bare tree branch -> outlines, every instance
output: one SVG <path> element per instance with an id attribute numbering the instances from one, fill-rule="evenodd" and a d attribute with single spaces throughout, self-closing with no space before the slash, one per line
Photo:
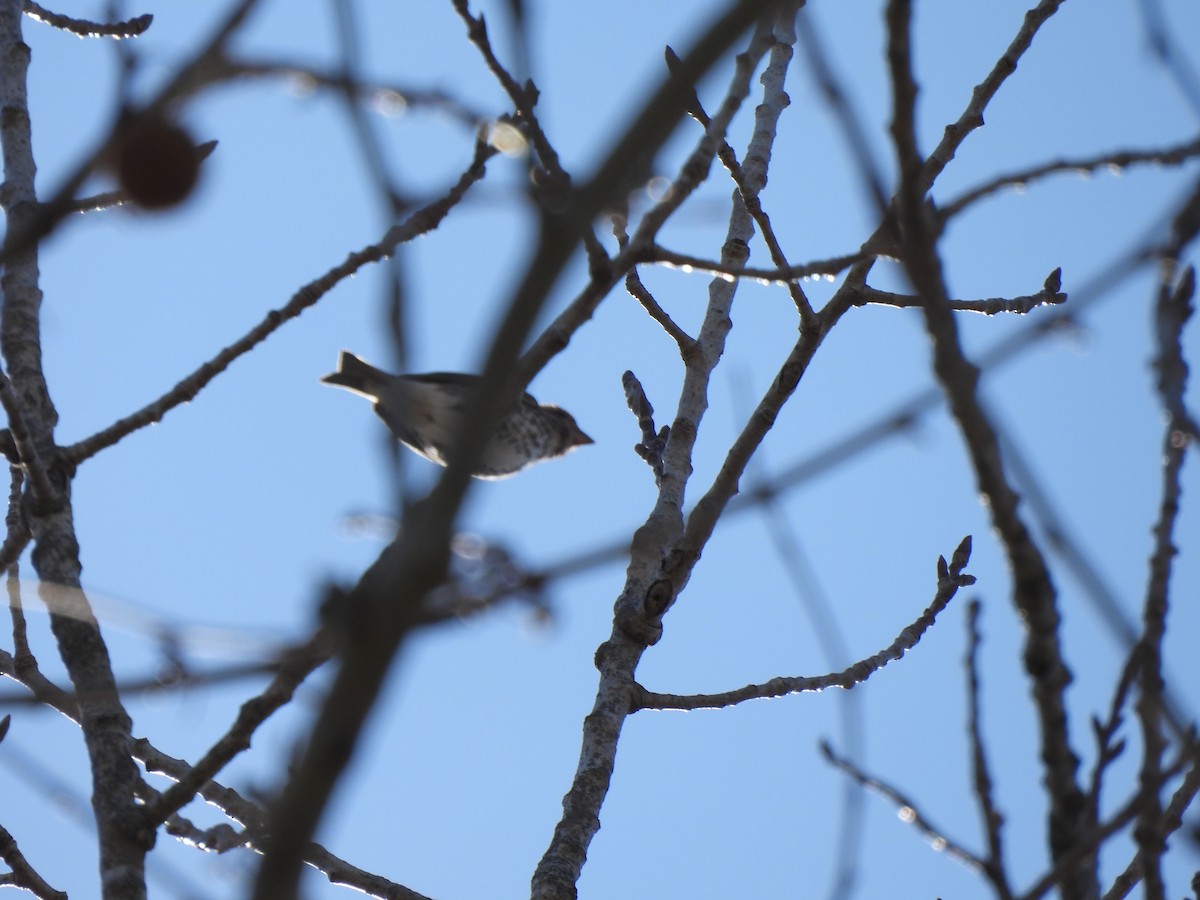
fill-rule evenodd
<path id="1" fill-rule="evenodd" d="M 151 821 L 162 822 L 190 802 L 200 787 L 216 775 L 238 754 L 249 749 L 254 732 L 275 712 L 290 701 L 299 685 L 317 668 L 328 660 L 327 636 L 322 628 L 306 645 L 289 654 L 280 664 L 278 672 L 264 691 L 242 704 L 237 719 L 223 737 L 197 762 L 186 775 L 148 807 L 147 815 Z"/>
<path id="2" fill-rule="evenodd" d="M 1011 298 L 995 298 L 976 300 L 947 300 L 945 305 L 951 310 L 977 313 L 990 316 L 1004 313 L 1025 314 L 1042 306 L 1066 303 L 1067 295 L 1061 292 L 1061 270 L 1057 269 L 1047 278 L 1042 290 L 1035 294 Z M 890 306 L 898 308 L 920 308 L 924 302 L 919 296 L 903 295 L 878 290 L 866 285 L 852 287 L 847 294 L 854 306 L 873 304 Z"/>
<path id="3" fill-rule="evenodd" d="M 1019 900 L 1037 900 L 1056 887 L 1061 887 L 1081 861 L 1093 855 L 1107 840 L 1135 820 L 1141 808 L 1141 797 L 1137 794 L 1106 821 L 1098 821 L 1082 834 L 1079 843 L 1064 853 L 1051 870 L 1020 896 Z M 1163 784 L 1182 773 L 1186 773 L 1167 810 L 1168 819 L 1164 823 L 1165 833 L 1172 833 L 1180 827 L 1183 811 L 1190 803 L 1200 788 L 1200 766 L 1197 762 L 1195 743 L 1184 749 L 1175 763 L 1164 769 Z M 1140 857 L 1135 857 L 1125 871 L 1115 880 L 1114 884 L 1103 896 L 1105 900 L 1115 900 L 1126 895 L 1140 877 L 1138 867 Z"/>
<path id="4" fill-rule="evenodd" d="M 944 223 L 979 201 L 1006 188 L 1023 189 L 1031 183 L 1055 174 L 1066 173 L 1087 174 L 1104 170 L 1119 172 L 1137 165 L 1178 166 L 1200 155 L 1200 139 L 1194 139 L 1171 147 L 1142 150 L 1125 150 L 1072 159 L 1062 158 L 995 177 L 940 206 L 937 213 L 940 221 Z"/>
<path id="5" fill-rule="evenodd" d="M 32 0 L 24 0 L 24 12 L 32 18 L 50 26 L 75 34 L 81 37 L 111 37 L 119 39 L 133 38 L 145 32 L 153 21 L 153 16 L 149 14 L 140 15 L 128 20 L 110 23 L 99 23 L 58 14 L 48 10 Z"/>
<path id="6" fill-rule="evenodd" d="M 631 711 L 672 709 L 685 710 L 725 708 L 748 700 L 780 697 L 795 693 L 819 691 L 836 686 L 848 690 L 863 682 L 890 662 L 897 661 L 914 647 L 961 587 L 974 584 L 975 578 L 962 572 L 969 560 L 971 541 L 969 536 L 961 542 L 948 567 L 944 558 L 938 560 L 938 590 L 929 607 L 914 621 L 903 629 L 890 645 L 877 653 L 859 661 L 839 672 L 818 676 L 777 677 L 765 683 L 748 685 L 732 691 L 710 694 L 677 695 L 651 692 L 636 683 L 631 698 Z"/>
<path id="7" fill-rule="evenodd" d="M 709 260 L 669 250 L 654 243 L 644 250 L 639 261 L 650 262 L 689 273 L 694 272 L 724 277 L 728 280 L 747 279 L 766 284 L 788 282 L 798 279 L 837 275 L 849 268 L 874 258 L 875 253 L 860 251 L 842 256 L 779 268 L 762 268 L 739 265 L 730 265 L 718 260 Z"/>
<path id="8" fill-rule="evenodd" d="M 0 342 L 12 391 L 19 399 L 18 425 L 29 459 L 58 459 L 53 433 L 58 419 L 42 370 L 38 246 L 20 236 L 41 234 L 26 82 L 31 49 L 21 39 L 21 2 L 6 0 L 0 6 L 0 126 L 4 168 L 4 205 L 7 221 L 0 288 L 3 293 Z M 133 796 L 140 777 L 129 755 L 131 722 L 117 692 L 110 659 L 95 619 L 51 616 L 51 626 L 64 664 L 81 698 L 81 724 L 91 767 L 93 808 L 98 836 L 101 879 L 105 897 L 132 900 L 145 897 L 145 857 L 153 845 L 154 836 Z M 38 493 L 23 511 L 35 545 L 31 561 L 43 583 L 42 594 L 51 598 L 56 591 L 78 589 L 81 568 L 68 483 L 72 473 L 57 463 L 52 476 L 33 474 Z"/>
<path id="9" fill-rule="evenodd" d="M 1196 271 L 1190 266 L 1174 286 L 1164 277 L 1160 287 L 1155 316 L 1160 352 L 1155 362 L 1160 396 L 1168 417 L 1163 443 L 1162 497 L 1159 517 L 1154 527 L 1155 544 L 1143 613 L 1143 632 L 1137 648 L 1139 696 L 1136 706 L 1143 744 L 1139 776 L 1141 807 L 1135 835 L 1148 897 L 1166 896 L 1161 863 L 1166 850 L 1166 833 L 1163 829 L 1163 811 L 1159 795 L 1162 765 L 1167 743 L 1162 727 L 1165 700 L 1162 662 L 1172 561 L 1178 551 L 1172 542 L 1180 509 L 1182 467 L 1189 442 L 1189 418 L 1183 405 L 1188 372 L 1182 349 L 1183 330 L 1192 313 Z"/>
<path id="10" fill-rule="evenodd" d="M 914 123 L 917 87 L 913 78 L 910 41 L 911 7 L 909 0 L 890 0 L 887 11 L 888 58 L 893 95 L 892 136 L 901 174 L 896 206 L 906 273 L 922 300 L 927 333 L 933 342 L 933 367 L 967 447 L 980 492 L 987 497 L 993 524 L 1004 546 L 1013 579 L 1013 600 L 1025 623 L 1025 668 L 1032 682 L 1041 735 L 1041 754 L 1050 801 L 1049 825 L 1051 854 L 1057 860 L 1077 843 L 1081 832 L 1091 826 L 1085 797 L 1076 779 L 1079 761 L 1071 745 L 1064 694 L 1071 679 L 1059 640 L 1060 617 L 1048 566 L 1017 510 L 1019 499 L 1007 480 L 995 429 L 977 400 L 979 369 L 965 358 L 948 298 L 936 245 L 937 230 L 924 199 L 931 183 L 931 172 L 941 171 L 922 160 L 916 144 Z M 1094 861 L 1082 860 L 1064 883 L 1065 897 L 1093 897 L 1098 889 Z M 1033 11 L 1026 17 L 1026 25 L 1040 22 Z M 1017 60 L 1006 54 L 1004 62 L 1014 68 Z M 1036 26 L 1025 36 L 1025 48 L 1032 39 Z M 936 150 L 932 160 L 941 163 Z"/>
<path id="11" fill-rule="evenodd" d="M 587 848 L 598 827 L 598 815 L 612 775 L 616 745 L 629 708 L 634 669 L 645 647 L 655 642 L 661 631 L 660 618 L 675 596 L 663 568 L 663 556 L 680 529 L 684 485 L 691 471 L 690 456 L 696 428 L 705 409 L 704 386 L 720 355 L 729 326 L 728 314 L 734 286 L 722 280 L 710 284 L 708 309 L 697 338 L 696 349 L 686 362 L 685 380 L 679 407 L 663 457 L 663 470 L 655 509 L 635 536 L 626 585 L 616 605 L 612 635 L 596 652 L 601 681 L 591 716 L 586 718 L 579 765 L 563 805 L 564 813 L 532 878 L 532 896 L 541 900 L 574 897 Z M 718 147 L 734 111 L 748 94 L 750 77 L 759 60 L 775 42 L 768 24 L 758 26 L 748 50 L 738 56 L 732 83 L 700 146 L 682 170 L 693 184 Z M 744 263 L 750 221 L 736 201 L 722 255 Z M 669 203 L 691 191 L 673 193 L 643 220 L 642 229 Z M 685 63 L 680 65 L 668 85 L 694 81 Z M 758 107 L 758 117 L 777 117 L 779 108 L 767 102 Z M 756 129 L 757 140 L 769 139 L 770 130 Z M 782 71 L 776 71 L 771 82 L 782 81 Z M 525 360 L 539 352 L 536 344 Z"/>
<path id="12" fill-rule="evenodd" d="M 386 115 L 412 110 L 428 110 L 442 115 L 475 133 L 481 125 L 496 118 L 445 91 L 395 83 L 383 83 L 360 77 L 349 78 L 344 72 L 325 69 L 297 60 L 236 57 L 227 52 L 215 55 L 203 73 L 206 83 L 213 84 L 243 79 L 283 78 L 291 80 L 298 90 L 317 87 L 348 94 L 358 102 L 367 104 Z"/>
<path id="13" fill-rule="evenodd" d="M 1163 838 L 1175 833 L 1182 825 L 1184 813 L 1191 805 L 1200 789 L 1200 749 L 1194 736 L 1175 764 L 1165 768 L 1162 774 L 1164 784 L 1182 770 L 1186 770 L 1186 774 L 1163 813 L 1158 826 L 1159 832 Z M 1133 859 L 1104 895 L 1104 900 L 1117 900 L 1126 896 L 1143 877 L 1144 855 L 1140 847 Z M 1142 809 L 1142 797 L 1139 792 L 1121 813 L 1122 824 L 1128 824 Z"/>
<path id="14" fill-rule="evenodd" d="M 974 791 L 988 845 L 988 856 L 981 860 L 984 874 L 992 884 L 1000 900 L 1011 900 L 1013 892 L 1008 880 L 1004 861 L 1002 831 L 1003 817 L 995 803 L 994 786 L 982 731 L 980 707 L 980 682 L 978 657 L 981 638 L 979 623 L 981 603 L 974 599 L 968 606 L 968 650 L 965 661 L 968 681 L 968 729 L 971 753 Z"/>
<path id="15" fill-rule="evenodd" d="M 632 372 L 628 371 L 623 374 L 622 381 L 628 405 L 637 418 L 642 435 L 642 439 L 633 449 L 650 465 L 655 475 L 656 483 L 660 483 L 663 476 L 663 455 L 670 432 L 669 426 L 663 426 L 662 431 L 656 431 L 653 416 L 653 409 L 640 383 Z"/>
<path id="16" fill-rule="evenodd" d="M 867 774 L 850 761 L 839 756 L 828 743 L 823 741 L 820 745 L 821 753 L 829 763 L 844 773 L 864 788 L 883 795 L 897 807 L 901 820 L 912 825 L 926 837 L 935 849 L 945 852 L 973 870 L 984 872 L 987 865 L 982 858 L 946 834 L 944 830 L 937 827 L 915 802 L 898 789 L 880 779 Z"/>
<path id="17" fill-rule="evenodd" d="M 737 158 L 736 152 L 727 141 L 722 141 L 717 155 L 737 186 L 742 202 L 758 227 L 759 232 L 767 247 L 773 263 L 782 271 L 789 268 L 784 252 L 761 202 L 758 192 L 761 188 L 758 177 L 748 178 Z M 801 317 L 801 327 L 806 328 L 815 326 L 815 313 L 797 279 L 788 279 L 785 284 Z M 693 89 L 689 112 L 703 126 L 707 129 L 710 120 Z M 794 32 L 781 36 L 781 46 L 790 49 L 795 40 Z M 678 58 L 668 46 L 666 58 L 669 66 L 673 67 L 678 64 Z M 761 160 L 747 160 L 756 168 L 765 168 L 770 158 Z M 791 100 L 783 94 L 784 106 Z M 794 22 L 779 28 L 794 27 Z M 769 150 L 769 144 L 763 142 L 763 146 Z"/>
<path id="18" fill-rule="evenodd" d="M 66 900 L 68 895 L 51 887 L 24 857 L 11 833 L 0 826 L 0 857 L 11 869 L 7 884 L 26 890 L 41 900 Z M 5 884 L 4 876 L 0 875 L 0 887 Z"/>
<path id="19" fill-rule="evenodd" d="M 884 167 L 852 99 L 872 62 L 851 33 L 826 42 L 799 0 L 727 0 L 680 59 L 669 49 L 662 79 L 642 82 L 615 127 L 596 120 L 591 90 L 612 90 L 603 73 L 576 95 L 556 95 L 553 119 L 534 81 L 536 19 L 525 0 L 503 0 L 487 19 L 466 0 L 451 0 L 441 16 L 460 46 L 443 55 L 453 89 L 408 82 L 405 66 L 375 58 L 365 28 L 384 20 L 355 0 L 328 0 L 336 19 L 332 62 L 237 49 L 270 33 L 243 34 L 256 0 L 232 0 L 176 62 L 141 57 L 142 42 L 116 42 L 116 80 L 108 123 L 75 151 L 39 153 L 37 162 L 56 182 L 39 202 L 30 143 L 54 117 L 29 124 L 23 14 L 79 35 L 133 37 L 150 25 L 149 15 L 105 25 L 60 15 L 31 0 L 0 0 L 0 130 L 5 241 L 0 253 L 1 452 L 10 464 L 9 502 L 0 565 L 8 576 L 12 645 L 0 658 L 21 737 L 37 709 L 58 710 L 81 726 L 87 766 L 61 778 L 35 759 L 13 763 L 34 791 L 65 791 L 99 858 L 104 896 L 142 898 L 159 830 L 203 851 L 262 856 L 254 897 L 293 900 L 305 865 L 370 896 L 425 900 L 416 891 L 351 865 L 312 841 L 377 704 L 388 672 L 416 629 L 480 614 L 507 599 L 548 620 L 558 579 L 618 560 L 627 567 L 610 634 L 594 655 L 600 677 L 559 821 L 531 880 L 534 898 L 573 898 L 613 789 L 616 756 L 628 716 L 642 710 L 716 708 L 834 686 L 849 690 L 916 646 L 956 592 L 967 584 L 968 541 L 939 566 L 933 603 L 880 652 L 858 661 L 817 627 L 816 641 L 831 659 L 789 668 L 821 671 L 703 695 L 649 692 L 634 676 L 686 588 L 705 590 L 700 560 L 722 520 L 748 508 L 765 512 L 781 565 L 807 595 L 820 579 L 806 570 L 779 498 L 922 424 L 945 404 L 1010 575 L 1027 682 L 991 678 L 976 601 L 968 612 L 966 741 L 983 850 L 942 833 L 926 817 L 942 801 L 907 797 L 858 768 L 853 739 L 826 757 L 851 775 L 838 786 L 861 802 L 865 785 L 885 792 L 934 844 L 966 862 L 1000 899 L 1100 896 L 1099 860 L 1130 844 L 1107 896 L 1167 896 L 1189 877 L 1175 838 L 1200 789 L 1195 718 L 1169 684 L 1169 600 L 1186 586 L 1182 467 L 1200 432 L 1187 400 L 1184 326 L 1193 305 L 1195 239 L 1200 233 L 1200 181 L 1190 181 L 1200 141 L 1179 133 L 1160 146 L 1058 155 L 1058 133 L 1041 132 L 1042 162 L 997 175 L 985 158 L 963 159 L 955 192 L 936 187 L 967 137 L 984 124 L 1007 81 L 1041 41 L 1076 38 L 1071 22 L 1044 28 L 1063 0 L 1035 0 L 990 52 L 972 38 L 984 75 L 926 156 L 915 72 L 938 73 L 937 96 L 964 89 L 943 65 L 942 20 L 920 17 L 911 0 L 884 0 L 893 166 Z M 477 371 L 483 386 L 465 412 L 452 462 L 428 491 L 399 464 L 375 509 L 398 511 L 373 532 L 387 546 L 351 589 L 329 588 L 317 631 L 303 647 L 258 646 L 228 667 L 193 661 L 194 635 L 171 611 L 128 618 L 81 589 L 73 494 L 78 465 L 199 395 L 218 375 L 356 272 L 387 261 L 379 334 L 393 339 L 402 372 L 410 333 L 407 282 L 421 273 L 412 237 L 433 232 L 482 196 L 529 215 L 536 233 L 516 249 L 517 278 L 487 306 L 497 322 Z M 354 253 L 200 358 L 209 360 L 150 403 L 65 449 L 57 444 L 58 418 L 41 358 L 60 362 L 42 327 L 42 292 L 59 301 L 38 270 L 42 241 L 75 212 L 107 210 L 140 195 L 91 183 L 121 171 L 131 123 L 154 121 L 193 143 L 182 127 L 207 91 L 273 77 L 321 95 L 308 113 L 341 112 L 351 168 L 385 217 L 381 240 Z M 503 534 L 469 536 L 461 519 L 471 471 L 507 403 L 565 348 L 613 293 L 619 316 L 646 316 L 671 339 L 682 363 L 678 403 L 661 421 L 632 371 L 621 380 L 658 492 L 640 527 L 547 564 Z M 982 377 L 1052 335 L 1110 337 L 1115 320 L 1092 315 L 1096 302 L 1153 265 L 1158 277 L 1157 405 L 1166 412 L 1157 518 L 1140 625 L 1134 624 L 1092 560 L 1094 526 L 1072 535 L 1039 470 L 979 390 Z M 949 221 L 1001 192 L 1070 171 L 1088 173 L 1150 165 L 1179 193 L 1165 216 L 1145 203 L 1112 214 L 1110 234 L 1146 219 L 1124 252 L 1082 255 L 1065 244 L 1049 258 L 1094 271 L 1066 297 L 1058 269 L 1031 295 L 951 298 L 947 281 L 973 258 L 943 239 Z M 834 328 L 855 306 L 917 310 L 932 350 L 933 384 L 845 433 L 815 430 L 773 438 L 795 448 L 825 439 L 766 480 L 755 476 L 755 460 Z M 125 707 L 135 697 L 258 674 L 216 735 L 196 736 L 197 760 L 173 759 L 133 732 Z M 1061 562 L 1127 652 L 1115 659 L 1090 657 L 1073 708 L 1092 705 L 1093 764 L 1083 773 L 1068 728 L 1066 647 L 1074 645 L 1049 566 Z M 263 724 L 296 702 L 299 685 L 326 660 L 336 668 L 293 761 L 277 760 L 279 794 L 268 803 L 213 780 L 262 755 Z M 754 314 L 758 328 L 795 328 L 777 359 L 754 358 L 776 372 L 714 456 L 713 415 L 724 398 L 715 375 L 724 358 L 747 350 L 731 331 Z M 1029 693 L 1042 769 L 1010 796 L 1004 760 L 986 740 L 984 689 Z M 871 220 L 852 253 L 816 260 L 811 225 L 842 227 L 842 211 L 824 206 L 797 232 L 795 215 L 815 177 L 865 184 Z M 424 135 L 384 116 L 420 108 L 475 133 L 475 160 L 452 188 L 408 167 L 427 159 Z M 1153 53 L 1190 102 L 1197 80 L 1159 0 L 1138 0 Z M 71 682 L 38 664 L 43 640 L 18 576 L 27 548 Z M 0 885 L 59 897 L 0 828 Z M 831 826 L 821 858 L 840 897 L 854 887 L 855 855 L 839 852 Z M 722 234 L 711 233 L 714 158 L 730 173 L 730 217 Z M 558 143 L 550 127 L 563 110 L 599 129 L 600 144 Z M 1005 828 L 1002 812 L 1035 803 L 1048 810 L 1046 832 Z M 814 146 L 806 113 L 829 118 L 847 143 L 842 154 Z M 523 159 L 496 192 L 476 184 L 496 151 Z M 862 308 L 838 335 L 911 318 Z M 788 88 L 824 95 L 787 130 Z M 148 665 L 105 644 L 116 633 L 147 640 Z M 664 145 L 688 113 L 702 126 L 689 149 Z M 810 85 L 796 85 L 792 49 L 798 13 Z M 1048 228 L 1076 228 L 1078 210 L 1034 208 Z M 966 338 L 998 326 L 1002 339 L 971 359 Z M 564 286 L 572 294 L 540 333 L 532 330 Z M 704 106 L 720 69 L 729 86 L 710 117 Z M 1026 315 L 1021 322 L 966 322 L 962 313 Z M 181 811 L 198 799 L 224 817 L 190 820 Z M 1047 844 L 1049 863 L 1028 869 L 1031 841 Z M 658 340 L 659 360 L 625 362 L 640 373 L 675 356 Z M 742 278 L 768 289 L 733 306 Z M 848 815 L 841 846 L 867 846 Z M 567 171 L 572 159 L 599 160 L 587 178 Z M 831 343 L 826 352 L 874 352 L 870 344 Z M 837 75 L 843 52 L 854 54 L 854 81 Z M 35 28 L 34 53 L 63 35 Z M 757 230 L 770 258 L 749 266 Z M 757 110 L 746 103 L 755 76 L 764 88 Z M 562 282 L 580 260 L 588 267 L 572 287 Z M 771 160 L 778 195 L 762 197 Z M 14 761 L 25 751 L 10 737 L 1 749 Z M 1130 740 L 1127 708 L 1135 703 L 1138 733 Z M 1096 694 L 1100 666 L 1114 684 Z M 52 879 L 77 877 L 56 862 Z M 708 274 L 705 285 L 673 274 Z M 645 266 L 659 266 L 650 293 Z"/>

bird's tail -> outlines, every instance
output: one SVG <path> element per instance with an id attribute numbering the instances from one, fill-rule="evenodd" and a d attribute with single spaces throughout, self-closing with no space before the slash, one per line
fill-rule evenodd
<path id="1" fill-rule="evenodd" d="M 376 397 L 380 388 L 388 379 L 387 374 L 372 366 L 350 352 L 343 350 L 340 354 L 337 371 L 320 378 L 322 383 L 343 387 L 355 392 L 371 397 Z"/>

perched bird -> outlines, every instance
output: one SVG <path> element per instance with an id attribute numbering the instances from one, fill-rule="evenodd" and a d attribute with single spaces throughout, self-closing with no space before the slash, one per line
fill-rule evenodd
<path id="1" fill-rule="evenodd" d="M 449 452 L 480 379 L 476 376 L 453 373 L 435 373 L 415 375 L 392 375 L 377 369 L 351 353 L 342 350 L 337 371 L 323 377 L 321 382 L 344 388 L 372 399 L 377 413 L 397 439 L 423 457 L 442 466 L 447 465 Z M 505 478 L 541 460 L 559 457 L 575 447 L 593 443 L 569 413 L 553 405 L 541 405 L 526 392 L 514 406 L 505 413 L 472 476 L 485 479 Z"/>

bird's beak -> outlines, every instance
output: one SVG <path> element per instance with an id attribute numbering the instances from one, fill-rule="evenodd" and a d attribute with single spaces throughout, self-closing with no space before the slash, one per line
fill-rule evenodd
<path id="1" fill-rule="evenodd" d="M 577 428 L 571 438 L 570 445 L 572 447 L 581 446 L 595 443 L 594 440 Z"/>

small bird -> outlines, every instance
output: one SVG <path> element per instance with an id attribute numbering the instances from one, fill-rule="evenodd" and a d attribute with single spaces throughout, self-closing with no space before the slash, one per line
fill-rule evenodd
<path id="1" fill-rule="evenodd" d="M 337 371 L 323 377 L 321 382 L 347 389 L 374 400 L 374 409 L 395 437 L 418 454 L 439 465 L 446 466 L 452 442 L 456 439 L 480 377 L 456 373 L 434 373 L 414 375 L 393 375 L 377 369 L 351 353 L 342 350 Z M 505 478 L 541 460 L 558 457 L 577 447 L 595 442 L 579 428 L 571 414 L 553 405 L 541 405 L 526 392 L 505 414 L 472 475 L 480 479 Z"/>

